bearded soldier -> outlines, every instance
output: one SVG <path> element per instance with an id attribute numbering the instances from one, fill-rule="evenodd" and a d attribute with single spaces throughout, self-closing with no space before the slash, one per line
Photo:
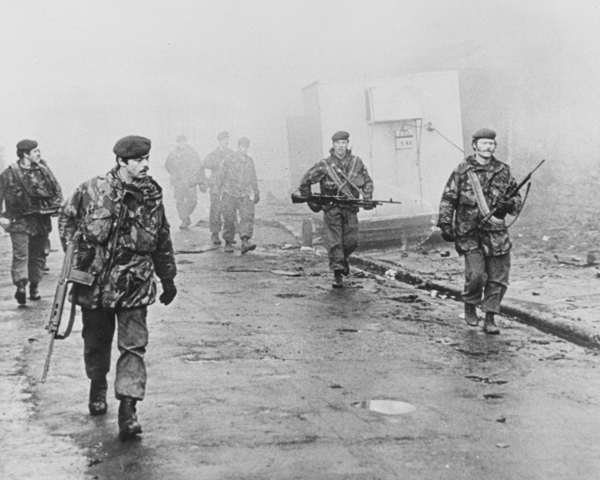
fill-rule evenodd
<path id="1" fill-rule="evenodd" d="M 26 287 L 29 282 L 29 299 L 38 301 L 40 297 L 38 286 L 44 272 L 49 245 L 49 234 L 52 228 L 51 216 L 56 215 L 62 202 L 61 188 L 47 163 L 41 159 L 41 153 L 36 141 L 25 139 L 17 144 L 18 161 L 6 168 L 0 175 L 0 211 L 4 202 L 5 210 L 0 216 L 0 224 L 11 236 L 13 255 L 11 273 L 13 284 L 17 287 L 15 298 L 20 305 L 25 305 L 27 301 Z"/>
<path id="2" fill-rule="evenodd" d="M 107 413 L 107 377 L 111 361 L 111 347 L 116 323 L 118 327 L 118 346 L 120 355 L 116 365 L 115 396 L 120 402 L 118 417 L 120 438 L 126 439 L 143 432 L 136 414 L 136 403 L 144 399 L 147 374 L 144 359 L 149 333 L 146 324 L 147 306 L 154 303 L 156 294 L 155 273 L 161 281 L 163 290 L 160 302 L 168 306 L 178 292 L 174 283 L 176 267 L 170 234 L 170 227 L 165 214 L 161 187 L 148 175 L 151 140 L 137 136 L 128 136 L 119 140 L 114 148 L 117 164 L 106 175 L 95 177 L 82 184 L 66 202 L 62 210 L 59 225 L 60 235 L 64 248 L 69 241 L 77 242 L 77 268 L 92 274 L 96 279 L 90 287 L 78 285 L 73 299 L 82 309 L 85 369 L 90 380 L 89 411 L 93 416 Z"/>
<path id="3" fill-rule="evenodd" d="M 499 334 L 499 329 L 495 321 L 495 314 L 500 313 L 500 304 L 509 284 L 510 256 L 511 244 L 505 221 L 506 214 L 516 215 L 522 206 L 521 196 L 517 194 L 511 198 L 506 198 L 506 193 L 517 185 L 508 165 L 496 159 L 493 154 L 496 148 L 496 133 L 492 130 L 484 128 L 474 133 L 472 140 L 474 154 L 463 160 L 451 175 L 445 187 L 440 205 L 438 225 L 441 229 L 443 238 L 447 241 L 454 242 L 457 252 L 465 258 L 465 283 L 462 295 L 465 306 L 465 321 L 472 326 L 477 326 L 479 322 L 475 307 L 480 304 L 485 316 L 483 330 L 489 334 Z M 483 224 L 482 220 L 495 208 L 494 215 Z"/>
<path id="4" fill-rule="evenodd" d="M 352 199 L 358 199 L 361 194 L 364 199 L 368 200 L 372 199 L 374 186 L 371 178 L 361 159 L 353 154 L 349 147 L 349 133 L 340 130 L 332 136 L 333 145 L 330 151 L 330 156 L 316 163 L 301 179 L 299 190 L 301 196 L 308 197 L 312 196 L 311 184 L 319 183 L 322 195 L 340 196 Z M 343 288 L 343 276 L 349 275 L 349 269 L 348 258 L 358 246 L 358 206 L 332 204 L 324 206 L 309 203 L 311 210 L 315 212 L 324 211 L 324 221 L 327 239 L 329 259 L 329 265 L 334 275 L 333 288 Z M 374 207 L 369 205 L 362 208 L 370 210 Z"/>

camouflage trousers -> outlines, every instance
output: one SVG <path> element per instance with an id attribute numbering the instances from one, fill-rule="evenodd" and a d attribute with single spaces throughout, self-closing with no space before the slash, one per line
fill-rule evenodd
<path id="1" fill-rule="evenodd" d="M 324 223 L 327 241 L 329 260 L 329 266 L 332 271 L 339 270 L 344 270 L 346 266 L 346 260 L 356 249 L 358 245 L 358 234 L 359 230 L 357 213 L 347 208 L 333 207 L 324 212 Z"/>
<path id="2" fill-rule="evenodd" d="M 186 185 L 174 185 L 174 193 L 178 215 L 181 220 L 186 220 L 193 212 L 197 204 L 197 195 L 196 186 L 190 187 Z"/>
<path id="3" fill-rule="evenodd" d="M 475 305 L 481 304 L 481 308 L 483 312 L 500 313 L 500 305 L 509 284 L 509 274 L 511 262 L 510 253 L 498 256 L 484 256 L 482 251 L 478 249 L 464 254 L 465 264 L 465 283 L 462 298 L 465 303 Z"/>
<path id="4" fill-rule="evenodd" d="M 253 236 L 253 231 L 255 212 L 255 206 L 252 200 L 248 197 L 234 197 L 227 194 L 222 194 L 221 205 L 224 223 L 223 239 L 227 242 L 233 241 L 236 232 L 236 228 L 239 212 L 239 234 L 240 238 L 245 238 L 249 239 Z"/>
<path id="5" fill-rule="evenodd" d="M 104 378 L 110 370 L 111 360 L 111 349 L 116 324 L 118 328 L 118 337 L 117 344 L 120 354 L 116 364 L 115 391 L 115 397 L 120 400 L 124 396 L 130 397 L 140 400 L 144 400 L 147 375 L 144 358 L 148 341 L 148 331 L 146 322 L 147 308 L 143 307 L 110 312 L 103 309 L 87 309 L 82 307 L 82 320 L 83 324 L 82 335 L 84 342 L 84 360 L 87 377 L 91 380 L 96 380 Z"/>
<path id="6" fill-rule="evenodd" d="M 221 196 L 220 192 L 211 190 L 210 197 L 210 205 L 209 228 L 212 233 L 219 233 L 222 228 L 222 217 Z"/>
<path id="7" fill-rule="evenodd" d="M 46 250 L 49 246 L 48 234 L 30 235 L 23 232 L 10 232 L 13 253 L 11 273 L 12 280 L 14 285 L 19 285 L 24 281 L 28 281 L 32 284 L 39 284 L 43 275 L 47 255 Z"/>

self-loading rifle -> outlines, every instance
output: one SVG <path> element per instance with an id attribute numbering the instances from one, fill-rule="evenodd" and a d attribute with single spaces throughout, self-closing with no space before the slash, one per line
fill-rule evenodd
<path id="1" fill-rule="evenodd" d="M 54 341 L 66 339 L 70 335 L 74 322 L 76 311 L 76 292 L 73 290 L 73 296 L 71 310 L 68 324 L 63 334 L 59 333 L 64 306 L 67 298 L 69 284 L 73 284 L 74 290 L 77 284 L 81 284 L 91 286 L 94 280 L 94 275 L 75 269 L 76 241 L 70 241 L 67 246 L 63 263 L 54 298 L 48 323 L 46 327 L 50 335 L 50 341 L 41 382 L 45 382 L 50 365 L 50 361 L 53 351 Z"/>
<path id="2" fill-rule="evenodd" d="M 509 200 L 517 195 L 524 186 L 529 183 L 531 178 L 533 174 L 545 161 L 545 159 L 543 159 L 521 182 L 512 189 L 508 190 L 503 196 L 503 200 Z M 499 206 L 495 206 L 482 220 L 482 224 L 488 222 L 497 210 Z M 530 183 L 528 186 L 528 188 L 530 187 Z"/>
<path id="3" fill-rule="evenodd" d="M 394 201 L 390 198 L 389 200 L 381 200 L 349 198 L 348 197 L 340 196 L 317 194 L 316 193 L 306 196 L 299 195 L 295 193 L 291 195 L 292 203 L 296 204 L 301 203 L 312 203 L 323 206 L 330 205 L 343 205 L 361 207 L 368 207 L 372 208 L 385 203 L 388 204 L 401 204 L 401 201 Z"/>

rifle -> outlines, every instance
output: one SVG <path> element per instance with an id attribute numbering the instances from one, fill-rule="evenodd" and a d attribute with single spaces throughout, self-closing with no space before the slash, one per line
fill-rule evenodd
<path id="1" fill-rule="evenodd" d="M 46 359 L 41 382 L 45 382 L 49 368 L 55 339 L 61 340 L 65 339 L 70 335 L 74 322 L 76 310 L 75 296 L 76 296 L 75 288 L 77 284 L 81 284 L 91 286 L 95 278 L 92 274 L 74 269 L 74 262 L 76 250 L 75 240 L 71 240 L 67 246 L 63 263 L 53 302 L 49 320 L 46 328 L 51 335 Z M 68 325 L 63 334 L 59 334 L 59 330 L 60 326 L 69 283 L 73 283 L 73 298 Z"/>
<path id="2" fill-rule="evenodd" d="M 533 174 L 545 161 L 545 158 L 515 187 L 515 188 L 506 192 L 503 198 L 507 200 L 513 198 L 520 191 L 523 186 L 529 182 Z M 489 221 L 499 207 L 497 206 L 490 210 L 490 211 L 482 220 L 482 225 Z M 530 185 L 529 183 L 528 188 L 529 190 Z"/>
<path id="3" fill-rule="evenodd" d="M 360 207 L 375 207 L 384 203 L 393 204 L 401 204 L 401 201 L 385 200 L 359 199 L 340 196 L 317 194 L 316 193 L 306 197 L 293 193 L 291 195 L 292 203 L 296 204 L 301 203 L 307 203 L 311 202 L 323 206 L 332 204 L 337 205 L 344 205 Z"/>

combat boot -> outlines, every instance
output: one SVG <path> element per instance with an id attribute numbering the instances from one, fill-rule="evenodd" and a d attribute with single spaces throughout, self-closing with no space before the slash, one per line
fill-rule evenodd
<path id="1" fill-rule="evenodd" d="M 483 328 L 483 331 L 488 334 L 499 334 L 500 330 L 498 326 L 497 326 L 495 322 L 494 313 L 492 312 L 487 312 L 485 316 Z"/>
<path id="2" fill-rule="evenodd" d="M 256 249 L 256 245 L 249 242 L 249 240 L 247 237 L 243 237 L 242 240 L 241 253 L 244 254 L 250 251 L 252 251 Z"/>
<path id="3" fill-rule="evenodd" d="M 343 275 L 343 270 L 335 270 L 334 273 L 334 281 L 332 285 L 332 288 L 340 289 L 343 288 L 343 280 L 342 273 Z"/>
<path id="4" fill-rule="evenodd" d="M 123 441 L 142 433 L 142 428 L 137 418 L 136 407 L 137 400 L 130 397 L 122 397 L 119 408 L 118 414 L 119 434 L 119 438 Z"/>
<path id="5" fill-rule="evenodd" d="M 232 253 L 234 252 L 234 248 L 231 242 L 226 241 L 225 247 L 224 251 L 227 253 Z"/>
<path id="6" fill-rule="evenodd" d="M 472 304 L 465 303 L 464 308 L 465 322 L 470 326 L 477 326 L 479 323 L 480 319 L 477 314 L 476 310 L 476 306 Z"/>
<path id="7" fill-rule="evenodd" d="M 15 293 L 14 297 L 17 301 L 19 305 L 24 305 L 27 303 L 26 292 L 26 287 L 27 281 L 25 280 L 21 280 L 17 286 L 17 289 Z"/>
<path id="8" fill-rule="evenodd" d="M 106 397 L 108 385 L 105 376 L 104 378 L 96 380 L 92 380 L 91 383 L 89 395 L 89 403 L 88 405 L 90 414 L 94 416 L 103 415 L 107 412 L 107 402 Z"/>
<path id="9" fill-rule="evenodd" d="M 213 245 L 221 245 L 221 240 L 220 240 L 218 232 L 214 232 L 211 237 L 211 241 Z"/>
<path id="10" fill-rule="evenodd" d="M 41 299 L 41 296 L 39 292 L 39 288 L 37 284 L 30 283 L 29 290 L 30 296 L 29 294 L 29 299 L 32 300 L 36 301 Z"/>

